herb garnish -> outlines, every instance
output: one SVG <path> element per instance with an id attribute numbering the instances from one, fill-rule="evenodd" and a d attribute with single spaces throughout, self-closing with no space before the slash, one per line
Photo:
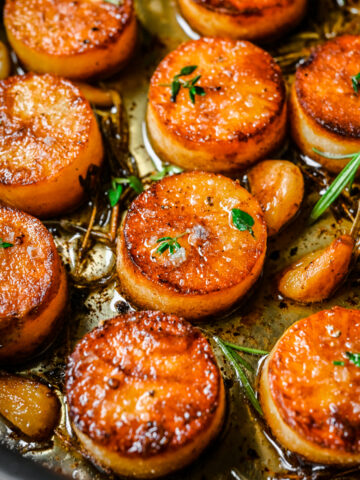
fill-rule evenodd
<path id="1" fill-rule="evenodd" d="M 143 185 L 139 178 L 135 176 L 130 176 L 127 178 L 112 178 L 111 185 L 111 189 L 108 190 L 108 194 L 111 207 L 113 207 L 119 202 L 121 195 L 123 191 L 123 186 L 128 185 L 138 194 L 144 190 Z"/>
<path id="2" fill-rule="evenodd" d="M 333 365 L 336 366 L 344 366 L 345 364 L 345 362 L 343 361 L 333 361 Z"/>
<path id="3" fill-rule="evenodd" d="M 356 75 L 351 77 L 352 83 L 353 88 L 356 94 L 360 93 L 359 92 L 360 72 Z"/>
<path id="4" fill-rule="evenodd" d="M 252 228 L 254 226 L 255 222 L 253 218 L 247 213 L 239 209 L 235 208 L 233 209 L 232 210 L 232 217 L 233 225 L 240 231 L 248 231 L 254 237 L 255 237 L 254 232 Z"/>
<path id="5" fill-rule="evenodd" d="M 13 244 L 6 242 L 4 242 L 0 237 L 0 248 L 5 248 L 3 249 L 9 248 L 14 246 Z"/>
<path id="6" fill-rule="evenodd" d="M 175 103 L 179 92 L 182 87 L 189 90 L 189 96 L 192 103 L 195 104 L 196 95 L 203 96 L 207 95 L 203 87 L 196 85 L 200 79 L 202 75 L 198 75 L 191 79 L 187 81 L 180 78 L 191 74 L 199 67 L 195 65 L 186 66 L 181 69 L 180 73 L 174 76 L 171 84 L 163 84 L 160 86 L 171 87 L 171 101 Z"/>
<path id="7" fill-rule="evenodd" d="M 150 180 L 155 181 L 161 180 L 162 179 L 166 176 L 168 175 L 172 175 L 180 173 L 183 171 L 181 168 L 173 165 L 167 165 L 160 171 L 150 176 Z"/>
<path id="8" fill-rule="evenodd" d="M 267 355 L 269 352 L 261 350 L 244 347 L 223 341 L 218 337 L 214 337 L 215 340 L 219 345 L 227 360 L 231 363 L 237 374 L 245 390 L 246 395 L 254 408 L 261 416 L 263 413 L 261 407 L 254 390 L 245 372 L 245 369 L 254 374 L 254 368 L 244 359 L 238 354 L 239 351 L 254 355 Z"/>
<path id="9" fill-rule="evenodd" d="M 346 352 L 346 355 L 349 360 L 355 365 L 360 368 L 360 354 L 358 353 L 356 353 Z"/>
<path id="10" fill-rule="evenodd" d="M 163 254 L 165 251 L 169 250 L 171 256 L 173 254 L 178 250 L 180 250 L 181 246 L 179 242 L 178 243 L 178 239 L 186 235 L 188 233 L 186 232 L 183 233 L 175 237 L 163 237 L 159 239 L 158 239 L 156 243 L 160 243 L 160 244 L 156 251 L 159 255 Z"/>
<path id="11" fill-rule="evenodd" d="M 360 166 L 360 152 L 354 154 L 342 155 L 335 155 L 322 152 L 314 148 L 313 151 L 318 154 L 326 158 L 339 159 L 351 159 L 349 163 L 344 168 L 329 187 L 325 193 L 315 205 L 310 215 L 311 220 L 315 221 L 323 214 L 340 195 L 346 186 L 350 185 L 350 188 L 355 178 L 357 171 Z"/>

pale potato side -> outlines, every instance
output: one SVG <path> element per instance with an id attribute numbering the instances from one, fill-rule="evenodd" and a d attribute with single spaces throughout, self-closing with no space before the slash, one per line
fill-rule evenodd
<path id="1" fill-rule="evenodd" d="M 298 67 L 290 98 L 290 113 L 292 136 L 302 152 L 322 165 L 331 172 L 339 173 L 351 159 L 336 159 L 326 158 L 314 152 L 314 148 L 333 155 L 347 155 L 360 151 L 360 94 L 355 93 L 351 78 L 359 73 L 360 57 L 360 36 L 346 35 L 331 40 L 316 48 L 308 60 Z"/>
<path id="2" fill-rule="evenodd" d="M 123 66 L 132 54 L 136 43 L 137 31 L 137 24 L 134 11 L 133 0 L 125 0 L 116 5 L 104 0 L 79 0 L 75 1 L 63 0 L 26 0 L 7 0 L 5 5 L 4 19 L 7 35 L 10 43 L 19 58 L 28 70 L 40 73 L 51 73 L 73 79 L 81 79 L 109 75 Z"/>
<path id="3" fill-rule="evenodd" d="M 347 276 L 349 272 L 349 266 L 351 261 L 355 243 L 353 238 L 348 235 L 343 235 L 334 240 L 328 247 L 311 253 L 300 259 L 288 267 L 279 275 L 278 282 L 278 290 L 283 296 L 301 303 L 311 303 L 323 301 L 331 297 Z"/>
<path id="4" fill-rule="evenodd" d="M 10 422 L 16 428 L 32 440 L 40 441 L 45 440 L 52 436 L 55 428 L 59 421 L 60 407 L 60 403 L 55 393 L 47 386 L 33 379 L 28 379 L 23 377 L 5 374 L 0 374 L 0 414 Z"/>
<path id="5" fill-rule="evenodd" d="M 164 178 L 136 198 L 129 209 L 117 239 L 117 270 L 123 292 L 134 303 L 144 309 L 155 309 L 192 319 L 201 318 L 227 310 L 247 293 L 261 273 L 265 257 L 267 236 L 266 225 L 260 205 L 251 194 L 237 183 L 223 176 L 202 172 L 191 172 Z M 253 235 L 248 231 L 239 231 L 234 225 L 232 218 L 232 209 L 239 209 L 250 215 L 254 221 Z M 169 250 L 160 255 L 157 251 L 160 244 L 158 240 L 164 237 L 174 237 L 185 234 L 178 240 L 181 248 L 171 256 Z"/>
<path id="6" fill-rule="evenodd" d="M 199 40 L 186 42 L 173 51 L 160 63 L 151 80 L 147 113 L 147 126 L 152 145 L 161 159 L 189 170 L 201 170 L 217 172 L 236 172 L 268 156 L 279 148 L 284 139 L 286 119 L 286 108 L 285 87 L 280 68 L 268 53 L 248 42 L 216 38 L 204 38 Z M 171 98 L 171 88 L 165 85 L 171 84 L 175 76 L 186 66 L 197 66 L 195 72 L 180 78 L 185 81 L 190 81 L 198 75 L 202 75 L 196 85 L 205 89 L 205 96 L 195 95 L 195 105 L 191 101 L 188 88 L 180 88 L 175 103 Z"/>
<path id="7" fill-rule="evenodd" d="M 299 321 L 287 330 L 277 343 L 263 366 L 260 379 L 260 400 L 264 413 L 264 417 L 277 441 L 285 448 L 302 456 L 308 461 L 322 464 L 345 465 L 356 465 L 360 463 L 360 428 L 359 424 L 360 394 L 360 368 L 350 361 L 345 352 L 360 353 L 360 311 L 336 307 L 331 310 L 323 311 Z M 333 362 L 345 362 L 338 366 Z"/>
<path id="8" fill-rule="evenodd" d="M 230 37 L 236 39 L 244 39 L 257 42 L 271 41 L 281 36 L 294 27 L 300 22 L 306 12 L 307 0 L 183 0 L 178 0 L 181 12 L 192 28 L 201 34 L 207 36 Z"/>
<path id="9" fill-rule="evenodd" d="M 251 192 L 259 202 L 264 212 L 264 216 L 268 227 L 268 232 L 269 236 L 277 234 L 298 212 L 304 196 L 304 180 L 300 169 L 294 164 L 288 161 L 282 160 L 267 160 L 258 164 L 247 173 L 247 176 Z"/>
<path id="10" fill-rule="evenodd" d="M 93 166 L 100 166 L 103 158 L 103 149 L 101 135 L 92 109 L 78 88 L 69 81 L 52 75 L 38 75 L 30 73 L 23 76 L 14 76 L 0 82 L 0 152 L 2 160 L 0 166 L 0 200 L 38 217 L 48 217 L 58 215 L 75 208 L 85 199 L 85 193 L 79 177 L 85 178 L 89 169 Z"/>
<path id="11" fill-rule="evenodd" d="M 0 237 L 2 241 L 14 245 L 8 248 L 0 248 L 0 337 L 1 341 L 0 360 L 1 365 L 13 365 L 27 359 L 48 346 L 53 341 L 61 326 L 64 311 L 67 304 L 67 284 L 66 275 L 51 235 L 38 219 L 10 207 L 0 206 Z"/>
<path id="12" fill-rule="evenodd" d="M 223 381 L 214 355 L 208 342 L 202 332 L 176 316 L 153 312 L 133 312 L 107 321 L 82 339 L 69 359 L 66 380 L 66 392 L 71 422 L 83 446 L 95 462 L 127 477 L 148 478 L 163 476 L 187 465 L 197 457 L 219 432 L 224 418 L 225 408 L 225 395 Z"/>

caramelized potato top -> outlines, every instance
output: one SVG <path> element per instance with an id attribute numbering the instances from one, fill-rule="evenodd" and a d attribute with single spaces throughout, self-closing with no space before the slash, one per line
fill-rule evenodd
<path id="1" fill-rule="evenodd" d="M 268 53 L 248 42 L 214 38 L 204 38 L 182 44 L 162 61 L 152 77 L 149 95 L 149 101 L 166 128 L 184 141 L 190 141 L 196 144 L 226 144 L 243 141 L 258 134 L 274 120 L 281 113 L 285 99 L 285 88 L 280 69 Z M 171 84 L 175 75 L 185 66 L 198 66 L 192 74 L 180 78 L 186 81 L 202 75 L 196 85 L 205 88 L 205 96 L 196 95 L 195 105 L 191 102 L 188 88 L 181 88 L 175 102 L 171 102 L 171 88 L 162 85 Z"/>
<path id="2" fill-rule="evenodd" d="M 96 442 L 110 450 L 132 456 L 148 457 L 169 450 L 176 450 L 188 443 L 208 426 L 219 403 L 222 379 L 209 343 L 199 330 L 175 316 L 154 312 L 135 312 L 109 320 L 84 337 L 69 359 L 66 388 L 71 418 L 77 428 Z"/>
<path id="3" fill-rule="evenodd" d="M 270 14 L 271 9 L 277 9 L 291 5 L 296 1 L 294 0 L 193 0 L 209 10 L 223 11 L 228 14 L 239 15 L 244 15 L 248 17 L 253 16 L 259 17 L 265 13 Z"/>
<path id="4" fill-rule="evenodd" d="M 12 35 L 23 42 L 29 47 L 37 51 L 54 55 L 63 55 L 80 54 L 98 47 L 102 48 L 116 41 L 130 20 L 133 13 L 133 0 L 122 0 L 118 6 L 104 0 L 79 0 L 75 1 L 69 0 L 6 0 L 4 15 L 6 28 L 11 30 Z"/>
<path id="5" fill-rule="evenodd" d="M 319 312 L 294 324 L 277 343 L 269 363 L 269 383 L 273 399 L 284 421 L 292 428 L 308 440 L 323 447 L 347 452 L 360 453 L 360 423 L 359 419 L 360 403 L 360 368 L 350 361 L 345 352 L 360 353 L 360 311 L 336 307 L 331 310 Z M 335 365 L 334 362 L 344 362 L 344 365 Z"/>
<path id="6" fill-rule="evenodd" d="M 0 237 L 2 241 L 14 245 L 8 248 L 0 248 L 0 326 L 5 328 L 6 319 L 13 317 L 22 317 L 36 308 L 37 316 L 39 313 L 38 307 L 52 298 L 58 290 L 60 279 L 60 262 L 56 252 L 56 248 L 51 235 L 39 220 L 18 210 L 4 206 L 0 206 Z"/>
<path id="7" fill-rule="evenodd" d="M 318 123 L 329 130 L 344 136 L 358 138 L 360 134 L 360 95 L 355 93 L 352 83 L 352 77 L 358 74 L 360 70 L 360 36 L 345 35 L 329 41 L 315 50 L 307 61 L 298 68 L 296 75 L 296 81 L 295 85 L 298 98 L 301 105 L 310 116 Z"/>
<path id="8" fill-rule="evenodd" d="M 68 81 L 48 74 L 40 75 L 30 73 L 23 76 L 14 76 L 0 82 L 0 149 L 1 153 L 0 174 L 0 182 L 4 184 L 19 185 L 27 185 L 47 179 L 71 163 L 87 145 L 91 124 L 95 121 L 91 107 L 78 88 Z"/>
<path id="9" fill-rule="evenodd" d="M 250 274 L 266 248 L 266 226 L 261 208 L 255 198 L 238 184 L 230 179 L 219 175 L 201 172 L 191 172 L 169 177 L 155 183 L 132 203 L 125 220 L 124 233 L 125 243 L 132 261 L 141 272 L 154 282 L 159 283 L 176 292 L 188 294 L 205 294 L 229 288 L 239 283 Z M 255 223 L 253 227 L 254 236 L 248 231 L 239 231 L 232 222 L 232 212 L 235 208 L 246 212 L 252 217 Z M 170 256 L 168 251 L 160 255 L 156 251 L 159 246 L 158 240 L 164 237 L 175 237 L 184 234 L 178 241 L 182 248 Z"/>

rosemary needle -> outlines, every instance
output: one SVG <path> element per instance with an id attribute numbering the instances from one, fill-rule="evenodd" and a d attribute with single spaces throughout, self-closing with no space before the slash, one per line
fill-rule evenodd
<path id="1" fill-rule="evenodd" d="M 248 379 L 243 369 L 238 360 L 239 357 L 236 352 L 233 352 L 232 349 L 227 346 L 227 344 L 218 337 L 215 337 L 215 341 L 217 342 L 225 356 L 227 360 L 231 363 L 237 374 L 244 388 L 246 394 L 249 400 L 256 411 L 261 415 L 263 414 L 260 404 L 256 396 L 255 392 Z"/>
<path id="2" fill-rule="evenodd" d="M 342 159 L 351 158 L 350 162 L 346 165 L 314 207 L 310 215 L 311 221 L 316 221 L 331 205 L 340 195 L 347 185 L 352 184 L 357 171 L 360 166 L 360 153 L 356 153 L 352 155 L 337 156 L 321 152 L 315 149 L 314 150 L 316 153 L 327 158 Z"/>

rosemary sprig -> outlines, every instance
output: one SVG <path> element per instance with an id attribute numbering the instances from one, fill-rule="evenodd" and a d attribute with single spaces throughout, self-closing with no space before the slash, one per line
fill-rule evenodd
<path id="1" fill-rule="evenodd" d="M 127 178 L 112 178 L 111 187 L 108 191 L 109 201 L 112 208 L 119 202 L 121 195 L 123 191 L 123 186 L 128 185 L 138 194 L 144 191 L 143 185 L 139 178 L 135 176 L 130 176 Z"/>
<path id="2" fill-rule="evenodd" d="M 207 95 L 203 87 L 196 85 L 200 79 L 202 75 L 198 75 L 191 79 L 187 81 L 183 80 L 181 77 L 189 75 L 195 71 L 199 67 L 196 65 L 190 65 L 182 68 L 178 74 L 174 76 L 171 84 L 161 84 L 161 86 L 167 87 L 171 87 L 171 100 L 174 104 L 181 89 L 181 88 L 185 88 L 189 90 L 189 96 L 192 103 L 195 104 L 196 100 L 196 95 L 203 96 Z"/>
<path id="3" fill-rule="evenodd" d="M 180 250 L 181 246 L 177 239 L 179 239 L 187 234 L 187 232 L 185 232 L 175 237 L 163 237 L 158 239 L 156 243 L 160 243 L 160 244 L 156 251 L 159 255 L 161 255 L 168 250 L 169 250 L 170 255 L 172 255 L 178 250 Z"/>
<path id="4" fill-rule="evenodd" d="M 168 175 L 172 175 L 180 173 L 183 171 L 181 168 L 173 165 L 167 165 L 160 171 L 150 176 L 150 180 L 155 181 L 161 180 L 162 179 L 166 176 Z"/>
<path id="5" fill-rule="evenodd" d="M 359 92 L 360 72 L 356 75 L 351 77 L 352 83 L 353 88 L 356 94 L 360 93 Z"/>
<path id="6" fill-rule="evenodd" d="M 358 169 L 360 166 L 360 152 L 354 154 L 344 155 L 335 155 L 322 152 L 316 149 L 313 149 L 314 152 L 326 158 L 339 159 L 346 159 L 351 158 L 350 162 L 349 162 L 339 174 L 334 181 L 328 188 L 324 195 L 319 200 L 314 207 L 310 215 L 311 221 L 316 221 L 331 205 L 341 194 L 348 184 L 351 187 Z"/>
<path id="7" fill-rule="evenodd" d="M 5 248 L 3 249 L 9 248 L 15 246 L 11 243 L 7 242 L 4 242 L 0 237 L 0 248 Z"/>
<path id="8" fill-rule="evenodd" d="M 264 355 L 269 353 L 262 350 L 254 349 L 240 346 L 224 341 L 218 337 L 213 337 L 221 349 L 225 357 L 231 364 L 235 370 L 241 382 L 246 394 L 254 409 L 261 415 L 263 415 L 262 409 L 251 384 L 245 372 L 244 368 L 253 373 L 255 372 L 252 366 L 238 354 L 238 351 L 242 351 L 254 355 Z"/>
<path id="9" fill-rule="evenodd" d="M 255 222 L 253 218 L 248 213 L 236 208 L 235 208 L 233 209 L 232 210 L 232 221 L 234 226 L 240 231 L 247 231 L 254 237 L 255 237 L 254 232 L 252 228 L 254 226 Z"/>

